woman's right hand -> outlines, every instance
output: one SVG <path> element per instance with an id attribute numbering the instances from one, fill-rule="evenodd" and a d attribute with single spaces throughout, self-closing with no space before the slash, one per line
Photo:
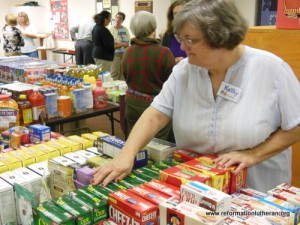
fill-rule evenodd
<path id="1" fill-rule="evenodd" d="M 104 186 L 108 185 L 111 181 L 115 181 L 117 182 L 121 180 L 128 175 L 131 171 L 133 167 L 135 155 L 131 155 L 121 150 L 120 154 L 116 157 L 109 163 L 103 166 L 100 166 L 94 169 L 93 173 L 94 177 L 91 182 L 91 184 L 95 185 L 100 184 Z"/>

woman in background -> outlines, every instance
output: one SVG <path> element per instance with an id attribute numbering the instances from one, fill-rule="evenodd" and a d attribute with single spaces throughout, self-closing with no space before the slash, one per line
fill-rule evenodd
<path id="1" fill-rule="evenodd" d="M 30 56 L 28 57 L 38 58 L 38 53 L 36 49 L 35 39 L 38 37 L 37 34 L 36 29 L 30 23 L 29 17 L 28 17 L 27 13 L 23 12 L 19 12 L 18 15 L 18 26 L 17 26 L 20 30 L 22 34 L 25 44 L 21 49 L 22 54 L 25 55 Z"/>
<path id="2" fill-rule="evenodd" d="M 12 56 L 21 55 L 21 47 L 24 46 L 24 40 L 21 35 L 21 31 L 16 27 L 17 23 L 17 17 L 14 13 L 10 13 L 5 16 L 6 24 L 2 29 L 3 33 L 3 47 L 5 56 Z"/>

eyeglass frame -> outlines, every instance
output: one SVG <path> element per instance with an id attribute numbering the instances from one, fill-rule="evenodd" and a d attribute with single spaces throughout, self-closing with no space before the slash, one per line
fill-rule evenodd
<path id="1" fill-rule="evenodd" d="M 180 38 L 178 34 L 174 34 L 175 39 L 181 44 L 183 43 L 184 45 L 188 47 L 192 47 L 199 42 L 203 40 L 201 39 L 194 39 L 196 40 L 189 39 L 183 38 L 185 39 Z"/>

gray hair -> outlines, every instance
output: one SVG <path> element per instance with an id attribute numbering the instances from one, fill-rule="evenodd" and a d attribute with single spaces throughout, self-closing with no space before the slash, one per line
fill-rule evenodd
<path id="1" fill-rule="evenodd" d="M 155 32 L 157 26 L 155 17 L 154 16 L 152 13 L 145 11 L 138 11 L 131 19 L 130 24 L 130 28 L 133 34 L 138 38 L 143 38 L 148 36 L 154 32 Z"/>
<path id="2" fill-rule="evenodd" d="M 248 24 L 246 20 L 242 17 L 234 3 L 230 0 L 192 0 L 184 5 L 183 9 L 177 14 L 173 22 L 174 32 L 179 34 L 181 29 L 186 22 L 190 24 L 201 31 L 204 35 L 206 42 L 210 47 L 215 48 L 221 48 L 232 49 L 242 42 L 246 34 L 248 28 Z"/>

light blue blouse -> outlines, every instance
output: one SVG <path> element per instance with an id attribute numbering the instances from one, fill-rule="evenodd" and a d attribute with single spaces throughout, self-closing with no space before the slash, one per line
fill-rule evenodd
<path id="1" fill-rule="evenodd" d="M 167 115 L 173 118 L 173 126 L 177 147 L 204 153 L 219 153 L 252 148 L 263 142 L 275 131 L 280 127 L 284 130 L 288 130 L 300 124 L 300 87 L 299 82 L 288 64 L 278 57 L 268 52 L 245 46 L 244 56 L 228 69 L 224 82 L 240 89 L 240 97 L 236 103 L 219 96 L 214 100 L 211 81 L 207 69 L 189 64 L 187 59 L 182 60 L 179 64 L 175 66 L 171 75 L 165 83 L 161 92 L 153 101 L 152 106 Z M 283 182 L 291 182 L 291 148 L 288 149 L 273 157 L 249 169 L 248 173 L 247 186 L 264 192 Z"/>

